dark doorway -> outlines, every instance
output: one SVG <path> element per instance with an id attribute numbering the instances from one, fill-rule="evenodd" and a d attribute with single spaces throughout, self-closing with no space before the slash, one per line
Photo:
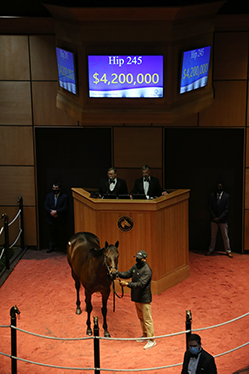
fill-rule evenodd
<path id="1" fill-rule="evenodd" d="M 111 166 L 111 128 L 98 129 L 82 128 L 78 128 L 35 128 L 36 142 L 38 200 L 39 230 L 39 240 L 40 248 L 47 248 L 49 239 L 46 222 L 46 213 L 44 209 L 44 205 L 46 194 L 51 191 L 52 184 L 55 182 L 61 182 L 63 191 L 67 193 L 69 198 L 69 205 L 67 231 L 68 238 L 74 233 L 74 226 L 73 205 L 71 187 L 92 188 L 98 188 L 99 180 L 105 176 L 108 168 Z"/>
<path id="2" fill-rule="evenodd" d="M 207 251 L 209 246 L 210 236 L 210 219 L 208 206 L 210 193 L 216 189 L 217 183 L 222 182 L 226 192 L 230 194 L 231 202 L 229 217 L 229 233 L 232 251 L 241 253 L 242 249 L 242 204 L 243 182 L 243 157 L 244 131 L 240 129 L 165 129 L 165 174 L 166 188 L 188 188 L 191 190 L 189 204 L 189 230 L 190 250 L 196 250 Z M 216 249 L 223 250 L 223 244 L 220 235 L 218 235 Z"/>

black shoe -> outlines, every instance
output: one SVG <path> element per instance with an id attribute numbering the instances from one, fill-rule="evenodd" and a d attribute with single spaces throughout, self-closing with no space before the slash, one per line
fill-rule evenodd
<path id="1" fill-rule="evenodd" d="M 50 253 L 54 251 L 54 249 L 52 248 L 48 248 L 50 249 L 47 249 L 46 253 Z"/>
<path id="2" fill-rule="evenodd" d="M 212 252 L 209 251 L 205 253 L 205 256 L 209 256 L 212 255 Z"/>

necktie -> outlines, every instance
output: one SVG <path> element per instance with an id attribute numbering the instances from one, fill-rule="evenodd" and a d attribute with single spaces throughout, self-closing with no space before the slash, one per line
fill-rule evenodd
<path id="1" fill-rule="evenodd" d="M 220 201 L 220 195 L 218 195 L 217 200 L 217 205 L 219 205 Z"/>

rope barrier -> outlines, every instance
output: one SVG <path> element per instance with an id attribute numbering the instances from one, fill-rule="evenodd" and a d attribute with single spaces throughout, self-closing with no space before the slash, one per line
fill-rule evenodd
<path id="1" fill-rule="evenodd" d="M 11 355 L 0 352 L 0 355 L 6 356 L 13 359 L 37 365 L 41 366 L 54 368 L 68 370 L 89 370 L 121 372 L 136 372 L 145 371 L 158 370 L 181 366 L 182 362 L 180 363 L 151 368 L 129 369 L 95 368 L 86 368 L 72 367 L 68 367 L 46 364 L 29 360 L 24 359 Z M 54 337 L 33 333 L 17 327 L 12 325 L 0 325 L 0 328 L 12 327 L 11 328 L 27 334 L 48 339 L 58 340 L 65 341 L 70 341 L 96 339 L 108 340 L 129 341 L 133 341 L 138 339 L 136 338 L 108 338 L 96 336 L 75 338 L 64 338 Z M 222 326 L 236 321 L 249 315 L 249 312 L 238 317 L 220 324 L 215 325 L 203 328 L 196 329 L 192 329 L 192 332 L 195 331 L 205 330 Z M 163 338 L 185 334 L 191 332 L 191 330 L 186 330 L 180 332 L 158 336 L 155 336 L 154 339 L 158 339 Z M 228 351 L 215 355 L 213 357 L 219 357 L 231 353 L 248 345 L 249 342 L 243 344 Z M 148 338 L 144 338 L 145 341 Z"/>
<path id="2" fill-rule="evenodd" d="M 180 363 L 162 366 L 158 367 L 134 369 L 127 369 L 107 368 L 90 368 L 70 367 L 59 366 L 55 365 L 45 364 L 24 359 L 20 358 L 0 352 L 1 355 L 21 361 L 37 365 L 42 366 L 61 369 L 68 370 L 97 370 L 119 372 L 133 372 L 148 371 L 165 369 L 180 366 L 182 365 L 182 362 Z M 216 358 L 235 351 L 244 347 L 248 345 L 249 343 L 249 342 L 248 342 L 231 350 L 230 350 L 213 356 Z M 93 337 L 90 338 L 94 339 Z M 129 339 L 132 340 L 134 339 Z"/>
<path id="3" fill-rule="evenodd" d="M 175 336 L 188 333 L 192 331 L 190 330 L 185 330 L 180 332 L 169 334 L 158 336 L 150 337 L 154 339 L 159 339 L 167 337 Z M 129 341 L 137 340 L 138 338 L 120 338 L 102 337 L 97 337 L 98 339 L 105 340 L 111 340 L 124 341 L 131 340 Z M 148 340 L 148 338 L 146 337 L 139 337 L 140 338 L 138 339 Z"/>
<path id="4" fill-rule="evenodd" d="M 58 340 L 66 341 L 81 340 L 85 340 L 94 339 L 93 337 L 89 336 L 89 337 L 71 338 L 62 338 L 54 337 L 43 335 L 38 334 L 27 331 L 19 328 L 15 326 L 11 325 L 10 327 L 14 329 L 30 335 L 47 339 Z"/>
<path id="5" fill-rule="evenodd" d="M 16 220 L 19 216 L 19 232 L 16 239 L 15 240 L 8 248 L 10 249 L 11 248 L 16 244 L 20 237 L 22 233 L 21 223 L 21 219 L 20 214 L 21 214 L 21 210 L 20 208 L 18 212 L 11 222 L 8 223 L 8 227 L 12 225 Z M 4 248 L 2 248 L 0 256 L 0 261 L 3 256 L 5 250 L 5 246 Z M 2 226 L 0 230 L 0 235 L 1 235 L 4 229 L 4 226 Z"/>
<path id="6" fill-rule="evenodd" d="M 12 245 L 9 246 L 9 249 L 13 247 L 19 239 L 22 232 L 22 229 L 20 229 L 19 233 L 16 239 L 12 244 Z M 4 253 L 5 249 L 6 248 L 3 248 L 1 253 L 0 258 L 1 259 Z"/>
<path id="7" fill-rule="evenodd" d="M 22 232 L 22 229 L 20 229 L 19 233 L 16 239 L 13 244 L 8 247 L 11 248 L 15 245 L 19 238 Z"/>
<path id="8" fill-rule="evenodd" d="M 21 213 L 21 209 L 20 209 L 17 214 L 16 216 L 12 221 L 8 223 L 8 226 L 12 226 L 10 225 L 13 224 L 20 214 Z"/>
<path id="9" fill-rule="evenodd" d="M 71 338 L 65 338 L 53 337 L 45 335 L 42 335 L 25 330 L 12 325 L 8 326 L 5 327 L 10 327 L 21 332 L 31 335 L 48 339 L 60 340 L 65 341 L 82 340 L 86 340 L 93 339 L 93 337 L 89 337 Z M 231 320 L 215 325 L 203 328 L 193 329 L 192 329 L 192 332 L 200 331 L 218 327 L 231 323 L 245 317 L 249 315 L 249 312 L 245 314 Z M 133 341 L 139 339 L 137 338 L 122 338 L 102 337 L 98 336 L 95 338 L 102 340 L 126 341 Z M 170 337 L 188 333 L 191 332 L 191 330 L 185 330 L 180 332 L 163 335 L 153 337 L 154 339 L 158 339 Z M 145 336 L 144 340 L 148 340 Z M 138 338 L 141 339 L 141 337 Z"/>
<path id="10" fill-rule="evenodd" d="M 95 368 L 88 368 L 70 367 L 57 366 L 55 365 L 45 364 L 37 362 L 24 359 L 16 357 L 16 356 L 9 355 L 2 352 L 0 352 L 0 354 L 1 354 L 7 357 L 15 359 L 20 361 L 29 363 L 41 366 L 55 368 L 69 370 L 95 370 Z"/>
<path id="11" fill-rule="evenodd" d="M 203 330 L 207 330 L 213 328 L 219 327 L 225 325 L 229 323 L 231 323 L 245 317 L 245 316 L 249 315 L 249 312 L 245 314 L 229 321 L 219 324 L 207 327 L 206 328 L 192 329 L 192 332 L 197 331 Z"/>
<path id="12" fill-rule="evenodd" d="M 3 248 L 0 255 L 0 261 L 4 253 L 5 249 L 6 248 Z"/>
<path id="13" fill-rule="evenodd" d="M 41 366 L 54 368 L 68 370 L 93 370 L 97 371 L 126 372 L 136 372 L 158 370 L 170 368 L 175 367 L 182 365 L 182 362 L 180 363 L 150 368 L 128 369 L 124 369 L 100 368 L 99 363 L 95 361 L 94 365 L 98 367 L 94 368 L 90 368 L 68 367 L 46 364 L 29 360 L 24 359 L 16 356 L 16 349 L 11 351 L 11 356 L 3 352 L 0 352 L 0 356 L 1 355 L 11 358 L 16 368 L 16 360 L 25 362 Z M 0 328 L 4 328 L 11 327 L 11 338 L 12 336 L 12 332 L 15 330 L 31 335 L 48 339 L 64 341 L 92 340 L 94 339 L 94 346 L 98 339 L 108 340 L 129 341 L 133 341 L 139 338 L 111 338 L 99 337 L 98 330 L 98 324 L 97 329 L 94 334 L 94 336 L 83 337 L 77 338 L 63 338 L 44 335 L 33 333 L 23 329 L 16 327 L 16 314 L 20 314 L 20 312 L 16 306 L 11 308 L 11 325 L 0 325 Z M 226 325 L 226 324 L 234 322 L 245 317 L 249 315 L 249 312 L 240 316 L 228 321 L 222 323 L 207 327 L 203 328 L 193 329 L 186 330 L 175 333 L 168 334 L 159 336 L 155 336 L 152 338 L 157 339 L 175 336 L 183 334 L 187 334 L 195 331 L 206 330 Z M 249 343 L 248 342 L 225 352 L 213 356 L 216 358 L 233 352 L 239 349 L 246 347 Z M 146 336 L 143 340 L 147 340 Z M 95 350 L 94 352 L 94 358 L 95 356 Z M 15 338 L 16 341 L 16 335 Z"/>

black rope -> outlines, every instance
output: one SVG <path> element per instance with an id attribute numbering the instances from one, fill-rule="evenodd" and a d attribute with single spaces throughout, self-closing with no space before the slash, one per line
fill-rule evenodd
<path id="1" fill-rule="evenodd" d="M 113 279 L 113 312 L 115 312 L 115 296 L 117 296 L 120 300 L 124 295 L 124 290 L 122 286 L 122 295 L 120 296 L 116 293 L 115 288 L 115 283 Z"/>

